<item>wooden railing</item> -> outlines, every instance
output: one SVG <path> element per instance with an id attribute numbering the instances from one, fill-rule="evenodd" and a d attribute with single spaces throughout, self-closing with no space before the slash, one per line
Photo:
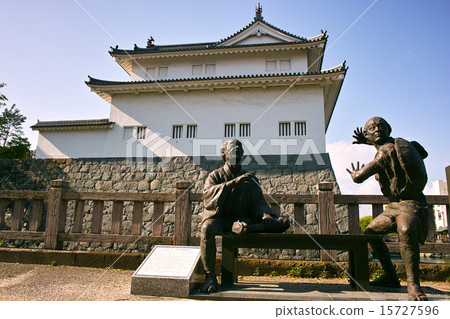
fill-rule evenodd
<path id="1" fill-rule="evenodd" d="M 67 183 L 62 180 L 53 180 L 49 191 L 0 191 L 0 239 L 9 240 L 30 240 L 43 241 L 45 249 L 61 249 L 63 242 L 89 242 L 133 244 L 199 245 L 199 237 L 191 235 L 191 221 L 193 204 L 202 203 L 202 194 L 189 192 L 190 183 L 186 181 L 176 182 L 176 193 L 143 193 L 77 192 L 71 191 L 66 188 Z M 334 195 L 332 183 L 325 182 L 319 184 L 318 194 L 283 194 L 265 195 L 267 201 L 276 212 L 280 214 L 280 205 L 292 205 L 293 233 L 303 233 L 306 225 L 305 216 L 305 205 L 317 205 L 317 214 L 320 234 L 336 234 L 335 205 L 346 205 L 348 209 L 348 234 L 361 234 L 359 226 L 359 204 L 372 204 L 372 215 L 375 217 L 383 211 L 383 205 L 388 203 L 388 199 L 383 196 L 373 195 Z M 435 237 L 434 214 L 430 214 L 430 224 L 428 242 L 421 248 L 421 252 L 435 252 L 450 253 L 450 243 L 436 243 Z M 173 235 L 164 234 L 165 206 L 174 210 L 174 226 Z M 132 215 L 131 228 L 126 235 L 123 225 L 125 203 L 132 205 Z M 446 195 L 427 196 L 427 202 L 432 205 L 448 205 L 449 199 Z M 151 229 L 144 229 L 144 205 L 153 206 Z M 85 226 L 86 201 L 92 201 L 90 228 Z M 399 251 L 399 243 L 388 243 L 392 251 Z M 67 221 L 69 205 L 72 210 L 71 216 L 72 220 L 70 228 Z M 11 211 L 8 224 L 5 225 L 6 211 Z M 105 209 L 105 202 L 112 202 L 112 210 Z M 105 216 L 110 214 L 111 223 L 103 223 Z M 322 259 L 326 261 L 330 257 L 322 252 Z M 27 212 L 28 222 L 24 223 L 24 213 Z M 42 225 L 44 215 L 46 225 Z"/>

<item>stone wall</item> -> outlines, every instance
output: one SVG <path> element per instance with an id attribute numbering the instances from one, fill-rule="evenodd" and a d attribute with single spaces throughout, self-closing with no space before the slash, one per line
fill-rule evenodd
<path id="1" fill-rule="evenodd" d="M 40 159 L 18 160 L 0 160 L 0 189 L 47 190 L 52 179 L 63 179 L 68 181 L 70 189 L 76 191 L 135 192 L 157 192 L 174 193 L 176 181 L 186 180 L 193 184 L 191 192 L 201 192 L 206 178 L 211 171 L 221 166 L 223 162 L 218 158 L 205 158 L 176 157 L 154 159 L 150 162 L 128 161 L 124 159 Z M 244 169 L 255 173 L 260 181 L 264 193 L 273 194 L 277 193 L 296 194 L 316 194 L 318 182 L 328 181 L 334 183 L 334 193 L 340 193 L 328 154 L 320 154 L 320 156 L 300 156 L 290 155 L 285 158 L 273 155 L 246 159 Z M 131 247 L 126 245 L 91 243 L 65 243 L 65 249 L 106 251 L 130 249 L 134 252 L 148 251 L 149 247 L 142 245 Z M 250 257 L 267 257 L 290 259 L 295 255 L 299 258 L 315 258 L 319 255 L 313 251 L 294 252 L 285 250 L 265 253 L 261 256 L 261 250 L 246 250 L 241 253 Z M 316 205 L 305 205 L 306 213 L 306 232 L 318 233 Z M 338 232 L 343 233 L 348 229 L 346 208 L 336 207 L 336 223 Z M 173 207 L 167 204 L 165 208 L 164 225 L 165 236 L 173 234 L 173 224 L 174 216 Z M 192 223 L 192 235 L 197 236 L 202 204 L 194 204 L 193 208 Z M 132 209 L 131 204 L 126 204 L 124 209 L 123 234 L 129 234 L 131 227 Z M 152 204 L 144 207 L 144 232 L 152 227 Z M 111 202 L 105 202 L 106 212 L 103 223 L 103 231 L 107 233 L 111 226 Z M 89 232 L 92 204 L 87 201 L 83 228 Z M 70 231 L 73 223 L 74 203 L 69 202 L 66 231 Z M 7 242 L 7 246 L 20 246 L 39 247 L 39 245 L 23 241 Z M 293 205 L 282 205 L 281 213 L 288 216 L 293 214 Z M 287 232 L 293 232 L 292 226 Z M 26 221 L 29 213 L 24 216 Z"/>

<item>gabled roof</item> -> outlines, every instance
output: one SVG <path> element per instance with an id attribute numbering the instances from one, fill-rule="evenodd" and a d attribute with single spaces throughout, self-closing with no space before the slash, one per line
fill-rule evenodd
<path id="1" fill-rule="evenodd" d="M 274 33 L 274 36 L 279 38 L 279 42 L 284 42 L 288 41 L 293 42 L 303 41 L 308 41 L 308 39 L 303 37 L 298 36 L 281 29 L 265 21 L 262 16 L 258 17 L 255 17 L 254 21 L 249 24 L 245 27 L 233 34 L 219 41 L 216 45 L 219 46 L 229 45 L 233 43 L 236 39 L 243 35 L 249 36 L 249 30 L 256 29 L 254 31 L 258 32 L 258 27 L 263 28 Z M 256 36 L 261 36 L 261 33 L 256 33 Z"/>
<path id="2" fill-rule="evenodd" d="M 31 129 L 40 131 L 47 130 L 55 130 L 88 129 L 111 129 L 115 122 L 111 122 L 109 119 L 88 119 L 86 120 L 74 120 L 52 121 L 39 121 L 35 125 L 31 126 Z"/>
<path id="3" fill-rule="evenodd" d="M 208 42 L 187 44 L 169 45 L 157 45 L 153 44 L 153 38 L 149 40 L 145 48 L 135 45 L 131 50 L 115 48 L 111 47 L 110 55 L 114 57 L 119 64 L 123 67 L 128 74 L 131 74 L 131 68 L 132 60 L 137 59 L 172 57 L 179 57 L 201 55 L 254 52 L 268 50 L 304 49 L 312 49 L 323 54 L 327 39 L 326 31 L 322 31 L 320 35 L 314 37 L 306 38 L 292 34 L 277 27 L 265 21 L 262 16 L 262 8 L 259 6 L 256 11 L 256 15 L 253 22 L 231 35 L 217 42 Z M 321 65 L 322 58 L 321 54 L 318 54 L 320 61 L 317 65 Z"/>

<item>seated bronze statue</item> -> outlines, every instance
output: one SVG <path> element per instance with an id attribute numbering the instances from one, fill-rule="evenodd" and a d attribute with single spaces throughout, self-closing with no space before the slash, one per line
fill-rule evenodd
<path id="1" fill-rule="evenodd" d="M 392 202 L 386 207 L 385 211 L 374 219 L 365 230 L 365 234 L 385 234 L 393 232 L 398 232 L 401 248 L 401 256 L 405 266 L 407 278 L 408 300 L 427 300 L 427 297 L 420 287 L 419 276 L 420 250 L 419 244 L 423 244 L 427 236 L 428 230 L 428 219 L 429 209 L 423 191 L 427 181 L 427 176 L 423 159 L 427 157 L 427 153 L 423 147 L 415 141 L 409 142 L 403 139 L 390 137 L 391 127 L 383 118 L 375 117 L 367 122 L 364 129 L 355 129 L 355 144 L 361 144 L 374 145 L 377 151 L 374 160 L 366 165 L 360 166 L 357 162 L 356 168 L 352 163 L 352 170 L 347 170 L 355 183 L 361 183 L 374 174 L 379 183 L 383 194 Z M 384 241 L 370 242 L 375 256 L 379 259 L 384 271 L 384 275 L 371 283 L 370 285 L 396 287 L 401 287 L 390 257 L 389 251 Z"/>
<path id="2" fill-rule="evenodd" d="M 199 290 L 209 293 L 216 292 L 219 288 L 215 272 L 216 254 L 215 236 L 224 233 L 231 232 L 238 234 L 261 232 L 283 232 L 290 226 L 287 218 L 278 216 L 268 205 L 263 195 L 258 179 L 252 174 L 244 171 L 241 167 L 244 152 L 241 142 L 234 138 L 225 142 L 221 148 L 221 156 L 224 162 L 224 166 L 210 173 L 205 183 L 203 194 L 204 208 L 201 226 L 201 257 L 206 275 L 205 283 Z"/>

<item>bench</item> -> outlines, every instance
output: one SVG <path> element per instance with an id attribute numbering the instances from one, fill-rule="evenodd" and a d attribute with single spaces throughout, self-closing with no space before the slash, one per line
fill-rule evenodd
<path id="1" fill-rule="evenodd" d="M 280 249 L 313 249 L 317 250 L 321 247 L 328 250 L 340 250 L 349 251 L 349 267 L 350 285 L 358 291 L 369 291 L 368 240 L 382 240 L 382 236 L 376 235 L 340 235 L 318 234 L 253 233 L 252 234 L 236 235 L 231 233 L 222 235 L 222 286 L 229 287 L 236 283 L 238 273 L 237 266 L 238 248 L 257 248 Z"/>

